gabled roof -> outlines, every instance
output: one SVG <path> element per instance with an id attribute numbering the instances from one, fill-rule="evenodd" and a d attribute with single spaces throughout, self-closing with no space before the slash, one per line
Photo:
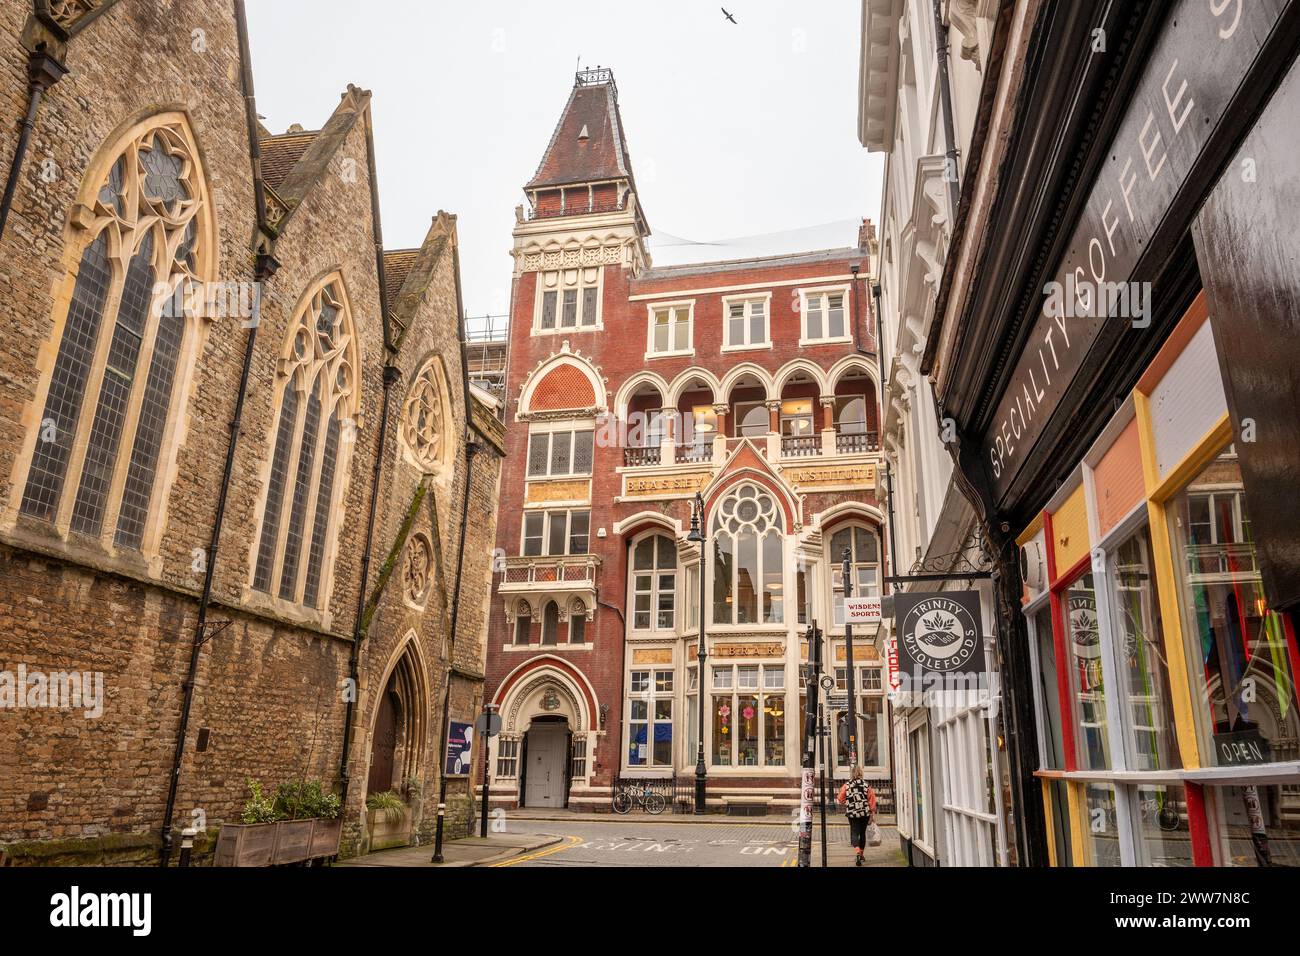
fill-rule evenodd
<path id="1" fill-rule="evenodd" d="M 384 251 L 385 284 L 390 303 L 395 302 L 398 295 L 421 250 L 416 249 Z"/>
<path id="2" fill-rule="evenodd" d="M 299 128 L 283 134 L 268 136 L 259 140 L 261 155 L 261 168 L 264 181 L 274 189 L 278 189 L 318 136 L 319 131 L 303 131 Z"/>
<path id="3" fill-rule="evenodd" d="M 631 168 L 617 103 L 617 95 L 611 74 L 603 70 L 608 79 L 605 83 L 586 80 L 596 71 L 586 71 L 578 74 L 571 94 L 536 173 L 525 189 L 532 189 L 612 179 L 632 179 Z"/>

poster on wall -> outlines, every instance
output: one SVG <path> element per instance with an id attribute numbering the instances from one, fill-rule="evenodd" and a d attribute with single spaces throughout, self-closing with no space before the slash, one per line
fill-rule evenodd
<path id="1" fill-rule="evenodd" d="M 445 771 L 446 775 L 464 775 L 470 772 L 472 757 L 472 742 L 474 731 L 472 724 L 450 720 L 448 735 Z"/>
<path id="2" fill-rule="evenodd" d="M 986 676 L 983 633 L 979 592 L 971 590 L 935 593 L 916 592 L 894 594 L 893 600 L 899 693 L 916 705 L 934 703 L 933 695 L 941 692 L 978 691 L 984 689 Z"/>

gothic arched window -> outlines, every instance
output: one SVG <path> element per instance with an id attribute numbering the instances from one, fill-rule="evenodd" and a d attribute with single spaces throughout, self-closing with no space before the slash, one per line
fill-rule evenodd
<path id="1" fill-rule="evenodd" d="M 353 427 L 355 404 L 356 349 L 355 334 L 340 276 L 334 275 L 316 286 L 300 305 L 286 341 L 278 387 L 280 401 L 253 578 L 253 588 L 289 602 L 322 608 L 328 595 L 342 486 L 346 484 L 347 462 L 353 442 L 344 438 Z"/>
<path id="2" fill-rule="evenodd" d="M 53 523 L 58 530 L 97 539 L 106 547 L 152 551 L 160 525 L 161 475 L 174 449 L 175 427 L 197 349 L 197 309 L 187 307 L 187 293 L 210 272 L 212 257 L 208 203 L 196 146 L 181 115 L 168 113 L 138 125 L 117 144 L 102 175 L 87 182 L 70 218 L 73 229 L 84 231 L 84 244 L 61 321 L 55 324 L 60 343 L 45 383 L 42 411 L 23 482 L 20 514 Z"/>
<path id="3" fill-rule="evenodd" d="M 717 504 L 712 522 L 713 565 L 711 569 L 713 590 L 713 624 L 779 624 L 783 622 L 783 524 L 780 509 L 771 493 L 747 482 L 734 488 Z"/>

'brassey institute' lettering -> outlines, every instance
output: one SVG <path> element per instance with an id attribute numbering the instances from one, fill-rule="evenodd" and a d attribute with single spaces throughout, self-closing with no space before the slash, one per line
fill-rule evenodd
<path id="1" fill-rule="evenodd" d="M 1186 181 L 1206 141 L 1281 12 L 1277 1 L 1244 4 L 1241 0 L 1184 0 L 1171 16 L 1119 130 L 1055 279 L 1045 287 L 1045 302 L 983 442 L 993 485 L 999 497 L 1005 493 L 1107 319 L 1107 310 L 1098 307 L 1097 291 L 1127 281 L 1172 201 Z M 1149 325 L 1149 295 L 1135 306 L 1135 327 Z M 1064 288 L 1075 299 L 1066 308 L 1056 289 Z"/>

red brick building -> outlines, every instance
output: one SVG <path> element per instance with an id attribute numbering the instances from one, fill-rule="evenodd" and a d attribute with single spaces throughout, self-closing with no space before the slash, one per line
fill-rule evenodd
<path id="1" fill-rule="evenodd" d="M 639 199 L 611 71 L 578 72 L 571 95 L 516 217 L 509 359 L 505 386 L 507 442 L 497 540 L 504 564 L 498 567 L 488 635 L 487 689 L 505 721 L 493 753 L 491 799 L 496 804 L 606 809 L 618 777 L 678 778 L 683 797 L 695 772 L 700 684 L 696 664 L 700 547 L 687 541 L 696 492 L 703 493 L 708 534 L 705 738 L 709 809 L 795 806 L 797 802 L 803 637 L 815 618 L 830 638 L 827 660 L 845 687 L 842 628 L 833 623 L 840 551 L 852 547 L 858 594 L 879 587 L 882 515 L 876 496 L 878 378 L 866 248 L 846 248 L 764 258 L 655 269 L 644 246 L 650 230 Z M 863 760 L 870 778 L 890 776 L 883 676 L 875 650 L 855 640 Z"/>

